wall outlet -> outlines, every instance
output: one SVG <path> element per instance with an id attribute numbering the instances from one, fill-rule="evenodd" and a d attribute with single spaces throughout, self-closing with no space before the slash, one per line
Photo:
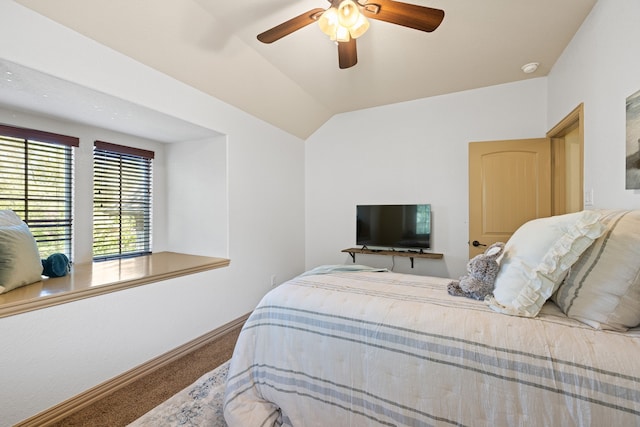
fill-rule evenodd
<path id="1" fill-rule="evenodd" d="M 275 275 L 271 275 L 271 287 L 275 287 L 277 286 L 276 275 L 274 274 Z"/>
<path id="2" fill-rule="evenodd" d="M 584 192 L 584 206 L 587 207 L 593 206 L 594 202 L 593 189 L 589 189 Z"/>

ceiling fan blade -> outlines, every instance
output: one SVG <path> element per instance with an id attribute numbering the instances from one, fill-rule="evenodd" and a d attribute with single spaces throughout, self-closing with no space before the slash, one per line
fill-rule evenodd
<path id="1" fill-rule="evenodd" d="M 324 9 L 320 8 L 315 8 L 274 27 L 262 33 L 257 36 L 258 40 L 264 43 L 272 43 L 316 21 Z"/>
<path id="2" fill-rule="evenodd" d="M 434 31 L 440 24 L 445 16 L 443 10 L 389 0 L 370 0 L 363 5 L 362 12 L 368 18 L 379 20 L 427 32 Z"/>
<path id="3" fill-rule="evenodd" d="M 339 68 L 344 69 L 349 68 L 357 64 L 357 58 L 356 39 L 351 38 L 349 42 L 338 42 Z"/>

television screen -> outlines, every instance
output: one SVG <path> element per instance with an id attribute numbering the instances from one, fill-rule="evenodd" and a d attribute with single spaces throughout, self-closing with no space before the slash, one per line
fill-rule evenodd
<path id="1" fill-rule="evenodd" d="M 357 205 L 357 245 L 369 247 L 408 248 L 415 248 L 426 249 L 430 248 L 431 220 L 431 210 L 429 204 L 420 204 L 416 205 Z"/>

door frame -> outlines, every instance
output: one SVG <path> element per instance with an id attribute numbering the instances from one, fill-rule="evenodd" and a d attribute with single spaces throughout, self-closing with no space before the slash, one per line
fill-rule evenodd
<path id="1" fill-rule="evenodd" d="M 565 137 L 568 133 L 578 129 L 579 157 L 579 184 L 578 186 L 581 190 L 578 196 L 580 206 L 584 207 L 584 102 L 580 104 L 551 129 L 547 132 L 546 136 L 551 139 L 552 163 L 552 214 L 555 215 L 566 213 L 565 202 L 565 186 L 567 169 L 564 164 L 565 158 L 565 152 L 564 147 Z"/>

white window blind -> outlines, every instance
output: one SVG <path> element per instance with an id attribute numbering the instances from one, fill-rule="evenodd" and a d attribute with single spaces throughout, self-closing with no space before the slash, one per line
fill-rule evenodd
<path id="1" fill-rule="evenodd" d="M 78 138 L 37 130 L 0 125 L 0 209 L 11 209 L 27 223 L 38 244 L 41 257 L 45 258 L 54 253 L 63 253 L 72 259 L 73 191 L 73 148 L 79 145 Z"/>
<path id="2" fill-rule="evenodd" d="M 94 141 L 94 189 L 93 212 L 93 261 L 139 256 L 151 253 L 151 215 L 152 193 L 152 162 L 155 152 L 123 146 L 101 141 Z"/>

